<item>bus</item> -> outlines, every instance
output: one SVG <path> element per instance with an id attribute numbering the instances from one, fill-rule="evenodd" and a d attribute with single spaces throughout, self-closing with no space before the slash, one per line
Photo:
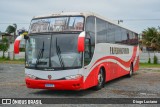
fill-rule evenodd
<path id="1" fill-rule="evenodd" d="M 138 34 L 133 31 L 119 25 L 113 22 L 112 21 L 94 13 L 88 12 L 61 12 L 58 13 L 40 16 L 35 16 L 31 21 L 28 33 L 27 35 L 21 35 L 16 38 L 14 45 L 14 51 L 17 55 L 19 52 L 19 44 L 22 39 L 25 39 L 26 43 L 25 62 L 25 80 L 27 88 L 40 89 L 63 90 L 82 90 L 87 89 L 93 87 L 98 90 L 104 87 L 105 83 L 111 80 L 127 75 L 131 77 L 133 73 L 137 71 L 139 67 L 139 57 Z"/>

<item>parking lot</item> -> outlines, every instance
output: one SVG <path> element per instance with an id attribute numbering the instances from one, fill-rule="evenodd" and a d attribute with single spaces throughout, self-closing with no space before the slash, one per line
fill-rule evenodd
<path id="1" fill-rule="evenodd" d="M 48 90 L 34 89 L 30 89 L 26 88 L 24 78 L 25 77 L 24 70 L 24 65 L 12 64 L 0 64 L 0 91 L 1 89 L 0 96 L 2 98 L 8 98 L 12 97 L 17 98 L 62 98 L 60 97 L 67 98 L 72 98 L 76 97 L 83 98 L 138 98 L 146 98 L 144 97 L 151 98 L 159 98 L 160 96 L 160 90 L 159 92 L 160 86 L 160 74 L 159 69 L 141 69 L 132 76 L 132 78 L 129 78 L 125 76 L 121 78 L 111 81 L 107 83 L 106 84 L 104 88 L 98 91 L 94 91 L 92 88 L 87 90 L 81 91 L 58 91 Z"/>

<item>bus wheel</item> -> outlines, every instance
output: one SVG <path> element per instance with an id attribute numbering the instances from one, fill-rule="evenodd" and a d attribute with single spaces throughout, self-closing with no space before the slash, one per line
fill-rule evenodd
<path id="1" fill-rule="evenodd" d="M 133 73 L 133 64 L 131 64 L 129 74 L 129 75 L 127 76 L 132 77 Z"/>
<path id="2" fill-rule="evenodd" d="M 98 76 L 98 83 L 96 87 L 95 85 L 95 90 L 99 90 L 103 87 L 104 87 L 105 82 L 105 78 L 103 69 L 100 69 Z"/>

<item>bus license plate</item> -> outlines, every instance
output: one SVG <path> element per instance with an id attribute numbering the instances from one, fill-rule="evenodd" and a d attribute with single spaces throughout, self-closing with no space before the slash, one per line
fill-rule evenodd
<path id="1" fill-rule="evenodd" d="M 45 84 L 45 87 L 54 87 L 54 84 Z"/>

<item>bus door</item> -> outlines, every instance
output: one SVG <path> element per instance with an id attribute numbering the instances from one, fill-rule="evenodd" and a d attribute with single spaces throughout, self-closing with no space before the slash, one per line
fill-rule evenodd
<path id="1" fill-rule="evenodd" d="M 85 40 L 85 45 L 84 58 L 84 64 L 85 68 L 84 73 L 85 75 L 89 73 L 90 71 L 91 70 L 87 68 L 89 68 L 88 64 L 89 65 L 92 59 L 93 54 L 92 51 L 91 41 L 91 37 L 88 35 L 86 35 Z M 86 83 L 88 86 L 92 86 L 93 85 L 95 81 L 94 82 L 95 78 L 95 77 L 93 73 L 92 72 L 88 79 L 91 80 Z"/>
<path id="2" fill-rule="evenodd" d="M 87 36 L 85 39 L 85 46 L 84 59 L 84 65 L 88 65 L 90 62 L 92 58 L 91 45 L 91 41 L 90 36 Z"/>

